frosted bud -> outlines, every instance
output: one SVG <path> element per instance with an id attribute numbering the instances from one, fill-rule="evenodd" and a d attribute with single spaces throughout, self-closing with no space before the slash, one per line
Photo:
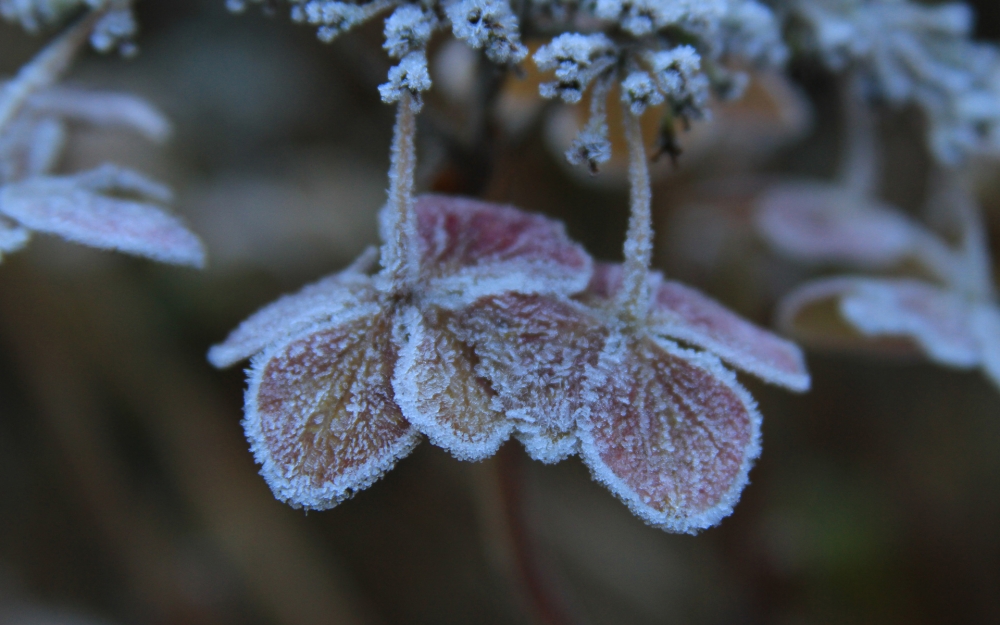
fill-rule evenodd
<path id="1" fill-rule="evenodd" d="M 415 5 L 404 5 L 397 8 L 390 17 L 386 19 L 384 32 L 386 41 L 382 47 L 394 58 L 401 58 L 414 51 L 424 49 L 432 34 L 436 21 L 432 13 L 426 12 Z"/>
<path id="2" fill-rule="evenodd" d="M 592 173 L 596 173 L 600 164 L 610 160 L 612 147 L 608 137 L 608 129 L 606 124 L 602 124 L 594 128 L 585 129 L 575 138 L 568 151 L 564 154 L 570 163 L 577 166 L 586 164 Z"/>
<path id="3" fill-rule="evenodd" d="M 474 48 L 485 50 L 487 58 L 496 63 L 518 63 L 527 55 L 527 48 L 520 43 L 518 20 L 512 12 L 508 3 L 502 0 L 460 0 L 447 7 L 446 11 L 456 37 L 465 41 Z"/>
<path id="4" fill-rule="evenodd" d="M 123 55 L 135 50 L 127 41 L 137 33 L 137 25 L 130 9 L 126 8 L 110 11 L 99 20 L 95 26 L 90 39 L 92 46 L 100 52 L 107 52 L 120 44 Z"/>
<path id="5" fill-rule="evenodd" d="M 663 94 L 658 91 L 650 75 L 642 70 L 630 74 L 621 82 L 622 95 L 621 93 L 622 102 L 628 105 L 632 113 L 640 116 L 648 106 L 653 106 L 663 103 L 664 99 Z"/>
<path id="6" fill-rule="evenodd" d="M 429 90 L 431 86 L 431 81 L 428 70 L 426 57 L 423 51 L 416 51 L 408 54 L 395 66 L 390 69 L 388 77 L 390 81 L 379 86 L 379 91 L 383 101 L 387 103 L 397 102 L 402 96 L 404 89 L 416 95 L 423 91 Z"/>
<path id="7" fill-rule="evenodd" d="M 597 0 L 595 7 L 595 13 L 600 18 L 619 22 L 623 30 L 635 36 L 644 36 L 658 29 L 681 20 L 688 11 L 687 2 L 665 2 L 661 0 Z"/>
<path id="8" fill-rule="evenodd" d="M 690 81 L 701 70 L 701 57 L 694 48 L 688 45 L 682 45 L 669 50 L 654 52 L 649 55 L 648 61 L 661 88 L 668 96 L 675 98 L 680 98 L 686 95 Z"/>
<path id="9" fill-rule="evenodd" d="M 615 62 L 616 48 L 613 42 L 607 37 L 600 33 L 585 35 L 577 33 L 564 33 L 538 49 L 533 58 L 537 66 L 544 71 L 555 70 L 556 82 L 543 83 L 540 87 L 540 92 L 543 97 L 550 98 L 559 97 L 567 103 L 577 103 L 591 81 Z"/>

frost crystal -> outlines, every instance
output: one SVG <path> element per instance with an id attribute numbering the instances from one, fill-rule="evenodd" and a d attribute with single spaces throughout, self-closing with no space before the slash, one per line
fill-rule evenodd
<path id="1" fill-rule="evenodd" d="M 490 60 L 497 63 L 518 63 L 527 55 L 527 48 L 520 43 L 518 21 L 506 0 L 459 0 L 446 7 L 446 13 L 451 22 L 454 35 L 474 48 L 482 48 Z"/>
<path id="2" fill-rule="evenodd" d="M 389 72 L 389 82 L 379 85 L 379 90 L 382 100 L 387 103 L 398 102 L 405 92 L 416 95 L 431 88 L 431 82 L 427 66 L 427 60 L 423 50 L 407 54 L 397 65 L 392 67 Z"/>
<path id="3" fill-rule="evenodd" d="M 385 23 L 385 40 L 384 47 L 392 58 L 402 58 L 412 52 L 423 50 L 430 38 L 436 21 L 433 15 L 414 5 L 404 5 L 397 8 Z"/>
<path id="4" fill-rule="evenodd" d="M 621 84 L 622 89 L 621 94 L 622 101 L 626 104 L 634 115 L 641 115 L 648 106 L 655 106 L 663 103 L 664 97 L 657 89 L 648 73 L 641 71 L 629 74 Z"/>
<path id="5" fill-rule="evenodd" d="M 568 103 L 577 103 L 581 98 L 583 92 L 595 78 L 615 63 L 615 47 L 612 41 L 601 33 L 586 35 L 575 33 L 565 33 L 555 38 L 548 44 L 541 46 L 533 56 L 536 65 L 543 71 L 554 70 L 557 82 L 543 83 L 540 88 L 542 97 L 552 98 L 557 97 Z"/>

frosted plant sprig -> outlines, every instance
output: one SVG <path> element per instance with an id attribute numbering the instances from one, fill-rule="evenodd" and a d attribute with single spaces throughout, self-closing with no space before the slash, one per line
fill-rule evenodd
<path id="1" fill-rule="evenodd" d="M 613 77 L 609 75 L 599 79 L 595 85 L 591 95 L 590 108 L 590 116 L 585 127 L 573 141 L 570 147 L 565 154 L 568 161 L 574 165 L 587 164 L 592 174 L 596 174 L 600 164 L 610 160 L 612 147 L 608 134 L 607 116 L 606 111 L 608 95 L 614 83 Z"/>
<path id="2" fill-rule="evenodd" d="M 204 250 L 198 238 L 176 217 L 163 208 L 172 198 L 169 189 L 133 171 L 107 164 L 92 170 L 68 175 L 54 175 L 51 171 L 63 148 L 66 134 L 65 119 L 75 119 L 97 125 L 119 125 L 136 131 L 157 142 L 169 136 L 170 123 L 154 108 L 138 98 L 121 94 L 106 94 L 53 87 L 88 40 L 95 46 L 135 30 L 120 20 L 131 4 L 113 1 L 88 3 L 95 7 L 60 34 L 10 80 L 0 85 L 0 252 L 9 253 L 24 247 L 33 232 L 46 233 L 91 246 L 139 255 L 163 262 L 200 267 L 204 265 Z"/>
<path id="3" fill-rule="evenodd" d="M 865 73 L 874 94 L 894 104 L 915 103 L 925 111 L 928 124 L 928 141 L 933 154 L 941 163 L 955 165 L 976 151 L 997 151 L 1000 147 L 1000 51 L 994 45 L 972 42 L 971 35 L 973 17 L 970 7 L 959 3 L 928 6 L 905 0 L 798 0 L 790 3 L 792 10 L 809 26 L 802 41 L 833 70 L 840 71 L 853 67 Z"/>

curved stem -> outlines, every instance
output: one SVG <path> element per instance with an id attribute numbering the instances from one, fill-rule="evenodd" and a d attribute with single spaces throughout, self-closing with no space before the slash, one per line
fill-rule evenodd
<path id="1" fill-rule="evenodd" d="M 416 115 L 414 97 L 406 91 L 398 102 L 391 155 L 387 212 L 383 224 L 383 234 L 382 258 L 383 272 L 390 278 L 390 290 L 395 293 L 404 291 L 417 280 L 419 268 L 419 255 L 416 216 L 413 209 L 414 170 L 416 161 L 415 146 Z"/>
<path id="2" fill-rule="evenodd" d="M 624 247 L 623 282 L 617 298 L 618 315 L 621 320 L 630 324 L 644 320 L 648 311 L 650 294 L 647 279 L 652 257 L 653 239 L 649 172 L 639 117 L 623 106 L 625 134 L 629 155 L 630 215 L 626 241 Z"/>
<path id="3" fill-rule="evenodd" d="M 881 170 L 876 143 L 876 130 L 873 113 L 864 98 L 859 78 L 851 73 L 840 82 L 844 144 L 837 178 L 843 186 L 859 195 L 869 196 L 875 192 Z"/>
<path id="4" fill-rule="evenodd" d="M 87 41 L 97 20 L 107 12 L 106 2 L 70 27 L 19 70 L 18 74 L 0 89 L 0 135 L 19 112 L 31 95 L 55 83 L 68 68 L 82 45 Z"/>

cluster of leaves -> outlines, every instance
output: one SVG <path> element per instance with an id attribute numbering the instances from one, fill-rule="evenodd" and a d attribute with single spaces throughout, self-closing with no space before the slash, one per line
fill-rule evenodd
<path id="1" fill-rule="evenodd" d="M 24 247 L 33 232 L 54 234 L 79 243 L 148 257 L 159 261 L 201 267 L 205 260 L 201 242 L 174 216 L 163 208 L 172 199 L 170 190 L 136 172 L 108 164 L 89 171 L 67 175 L 54 175 L 71 123 L 128 128 L 157 143 L 170 135 L 170 124 L 153 106 L 131 95 L 64 88 L 53 85 L 87 39 L 100 51 L 123 45 L 134 29 L 129 2 L 33 2 L 6 0 L 0 3 L 0 14 L 9 19 L 16 19 L 29 29 L 54 22 L 86 6 L 90 9 L 10 80 L 0 84 L 0 253 L 7 254 Z"/>
<path id="2" fill-rule="evenodd" d="M 798 348 L 740 318 L 695 290 L 650 274 L 650 304 L 639 319 L 625 323 L 617 311 L 624 273 L 619 265 L 597 265 L 551 221 L 504 206 L 441 196 L 422 196 L 413 205 L 419 259 L 416 280 L 400 291 L 385 270 L 371 276 L 372 252 L 351 267 L 270 304 L 244 322 L 208 355 L 216 366 L 227 366 L 252 355 L 244 425 L 262 472 L 278 499 L 306 509 L 330 508 L 370 484 L 413 448 L 421 434 L 464 461 L 489 457 L 511 435 L 519 439 L 533 458 L 550 463 L 578 453 L 596 476 L 648 523 L 671 531 L 692 532 L 716 523 L 732 509 L 759 449 L 760 418 L 753 399 L 721 361 L 787 388 L 803 391 L 809 383 Z"/>

